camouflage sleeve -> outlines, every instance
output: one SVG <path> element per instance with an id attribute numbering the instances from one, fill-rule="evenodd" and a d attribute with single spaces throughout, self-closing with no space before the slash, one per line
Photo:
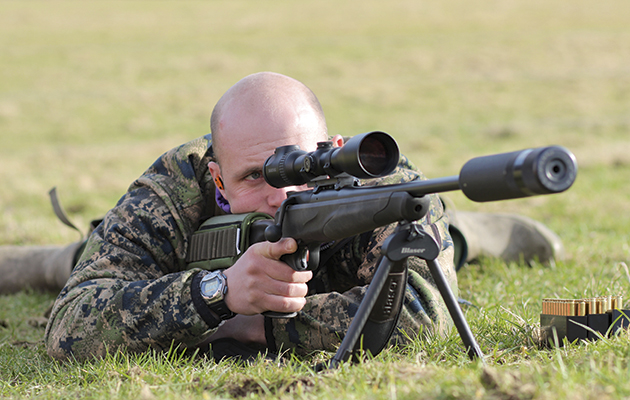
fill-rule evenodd
<path id="1" fill-rule="evenodd" d="M 335 253 L 317 272 L 310 285 L 311 289 L 306 305 L 296 318 L 289 320 L 268 320 L 269 335 L 275 342 L 277 348 L 292 348 L 303 354 L 316 350 L 334 351 L 342 340 L 375 272 L 383 242 L 395 230 L 395 225 L 390 225 L 347 240 L 335 249 Z M 444 333 L 452 324 L 451 318 L 424 260 L 412 256 L 408 261 L 408 278 L 403 308 L 395 331 L 389 343 L 403 343 L 422 332 Z M 431 195 L 431 206 L 427 216 L 420 221 L 427 231 L 443 247 L 437 259 L 453 291 L 457 296 L 457 280 L 453 260 L 454 247 L 448 231 L 448 222 L 438 195 Z M 415 179 L 425 179 L 404 156 L 395 173 L 374 183 L 379 184 L 400 183 Z"/>
<path id="2" fill-rule="evenodd" d="M 204 157 L 210 142 L 202 138 L 165 154 L 135 182 L 92 234 L 80 259 L 65 287 L 56 300 L 45 335 L 48 353 L 54 358 L 63 359 L 71 356 L 80 359 L 103 355 L 108 351 L 124 348 L 130 351 L 143 351 L 150 347 L 160 349 L 168 348 L 173 342 L 192 347 L 215 331 L 205 323 L 191 301 L 191 281 L 198 270 L 186 270 L 185 255 L 190 235 L 197 227 L 201 214 L 208 212 L 202 192 Z"/>

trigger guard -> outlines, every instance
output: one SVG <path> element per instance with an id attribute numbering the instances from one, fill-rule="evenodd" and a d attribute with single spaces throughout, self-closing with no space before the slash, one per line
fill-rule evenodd
<path id="1" fill-rule="evenodd" d="M 320 245 L 318 243 L 307 246 L 299 245 L 295 253 L 283 255 L 280 260 L 288 264 L 293 269 L 296 271 L 315 270 L 319 266 L 320 252 Z"/>
<path id="2" fill-rule="evenodd" d="M 293 253 L 284 255 L 279 259 L 289 265 L 290 267 L 296 271 L 303 271 L 308 269 L 307 257 L 308 253 L 308 249 L 305 247 L 299 246 L 297 251 Z"/>

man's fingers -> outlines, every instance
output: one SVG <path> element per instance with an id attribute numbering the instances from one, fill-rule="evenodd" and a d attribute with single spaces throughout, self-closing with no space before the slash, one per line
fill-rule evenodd
<path id="1" fill-rule="evenodd" d="M 283 238 L 279 241 L 274 243 L 270 242 L 260 242 L 251 246 L 250 249 L 258 255 L 268 259 L 279 260 L 286 255 L 293 255 L 298 250 L 298 246 L 296 240 L 292 238 Z M 298 254 L 303 255 L 302 251 Z"/>
<path id="2" fill-rule="evenodd" d="M 267 275 L 274 280 L 287 283 L 305 283 L 311 280 L 313 275 L 312 271 L 296 271 L 284 263 L 279 263 L 277 268 L 274 268 L 267 271 Z"/>
<path id="3" fill-rule="evenodd" d="M 309 293 L 307 283 L 313 276 L 312 271 L 295 271 L 285 263 L 279 260 L 282 255 L 297 251 L 297 242 L 289 237 L 275 243 L 263 242 L 252 245 L 238 261 L 224 272 L 228 281 L 228 291 L 226 295 L 226 304 L 234 312 L 246 315 L 250 315 L 269 310 L 279 312 L 295 312 L 301 310 L 306 302 L 305 296 Z"/>
<path id="4" fill-rule="evenodd" d="M 301 310 L 304 306 L 306 302 L 305 296 L 308 292 L 308 288 L 306 284 L 301 284 L 285 283 L 274 281 L 261 284 L 261 288 L 252 289 L 246 295 L 238 296 L 234 296 L 235 293 L 229 289 L 226 298 L 226 303 L 231 310 L 240 314 L 250 315 L 260 313 L 265 311 L 288 312 L 296 312 Z"/>
<path id="5" fill-rule="evenodd" d="M 266 300 L 267 310 L 264 311 L 272 311 L 284 313 L 299 312 L 303 308 L 306 303 L 306 299 L 303 297 L 291 297 L 273 296 L 269 296 Z"/>
<path id="6" fill-rule="evenodd" d="M 308 286 L 304 283 L 289 283 L 278 281 L 272 281 L 266 288 L 266 293 L 270 295 L 282 296 L 283 297 L 305 297 L 308 292 Z"/>
<path id="7" fill-rule="evenodd" d="M 297 249 L 297 243 L 294 239 L 290 238 L 284 238 L 279 241 L 275 243 L 265 242 L 261 242 L 261 255 L 267 258 L 278 260 L 284 255 L 294 253 Z"/>
<path id="8" fill-rule="evenodd" d="M 312 271 L 295 271 L 285 263 L 278 263 L 276 267 L 268 268 L 266 269 L 266 273 L 271 279 L 287 282 L 307 283 L 312 277 Z M 275 260 L 280 260 L 281 257 L 286 254 L 293 254 L 297 249 L 297 242 L 291 238 L 284 238 L 277 243 L 264 242 L 257 244 L 261 247 L 258 250 L 264 257 Z"/>

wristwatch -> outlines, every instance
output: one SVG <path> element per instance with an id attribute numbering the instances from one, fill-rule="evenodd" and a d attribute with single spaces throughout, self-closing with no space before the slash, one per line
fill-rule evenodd
<path id="1" fill-rule="evenodd" d="M 228 290 L 227 279 L 222 270 L 216 270 L 206 274 L 202 279 L 200 283 L 200 292 L 203 299 L 210 310 L 222 321 L 229 319 L 237 315 L 230 310 L 225 303 L 225 296 Z"/>

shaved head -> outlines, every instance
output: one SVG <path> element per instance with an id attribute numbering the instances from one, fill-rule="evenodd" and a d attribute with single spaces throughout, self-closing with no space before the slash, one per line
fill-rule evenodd
<path id="1" fill-rule="evenodd" d="M 230 88 L 220 99 L 214 108 L 211 118 L 211 131 L 215 158 L 219 160 L 229 142 L 242 144 L 250 140 L 265 140 L 265 131 L 271 129 L 276 133 L 293 133 L 298 130 L 301 135 L 316 137 L 318 141 L 326 141 L 328 134 L 324 114 L 321 106 L 315 94 L 304 84 L 292 78 L 281 74 L 270 72 L 260 72 L 243 78 Z M 265 129 L 256 127 L 265 125 Z M 244 126 L 249 122 L 249 126 Z"/>
<path id="2" fill-rule="evenodd" d="M 321 105 L 312 91 L 299 81 L 277 73 L 263 72 L 245 77 L 229 89 L 219 100 L 212 113 L 211 122 L 212 143 L 215 161 L 209 162 L 208 167 L 221 194 L 228 202 L 232 213 L 263 212 L 273 216 L 289 191 L 307 189 L 303 187 L 272 188 L 263 178 L 263 167 L 267 158 L 272 155 L 277 147 L 295 144 L 305 151 L 314 151 L 317 147 L 317 142 L 328 141 L 328 133 Z"/>

